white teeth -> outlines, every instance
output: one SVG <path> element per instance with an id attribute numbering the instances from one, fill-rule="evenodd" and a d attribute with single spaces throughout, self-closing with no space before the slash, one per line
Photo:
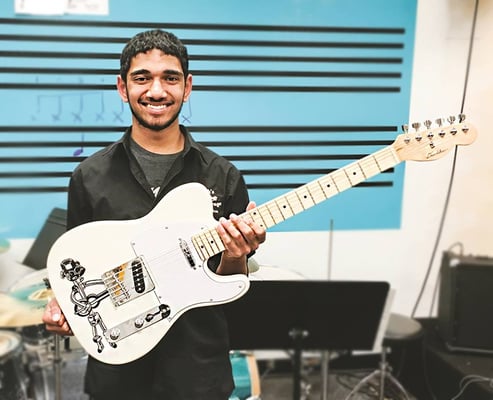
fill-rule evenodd
<path id="1" fill-rule="evenodd" d="M 168 106 L 164 105 L 156 105 L 148 104 L 147 107 L 157 110 L 161 110 L 166 108 Z"/>

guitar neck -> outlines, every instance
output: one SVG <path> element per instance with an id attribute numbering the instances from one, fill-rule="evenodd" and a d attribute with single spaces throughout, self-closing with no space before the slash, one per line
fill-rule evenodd
<path id="1" fill-rule="evenodd" d="M 400 163 L 401 161 L 393 146 L 391 145 L 361 159 L 299 187 L 266 203 L 244 213 L 239 216 L 245 219 L 252 220 L 266 229 L 270 228 L 346 190 Z M 224 246 L 215 228 L 211 228 L 203 231 L 193 236 L 192 241 L 198 253 L 204 261 L 224 250 Z"/>

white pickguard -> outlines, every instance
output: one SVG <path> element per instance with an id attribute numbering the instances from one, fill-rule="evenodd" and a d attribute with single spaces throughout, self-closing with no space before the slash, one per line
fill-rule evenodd
<path id="1" fill-rule="evenodd" d="M 78 341 L 90 355 L 106 363 L 121 364 L 137 359 L 152 349 L 167 332 L 175 321 L 186 311 L 192 308 L 229 302 L 241 297 L 249 289 L 248 277 L 242 275 L 218 276 L 207 268 L 189 241 L 191 236 L 216 225 L 216 221 L 212 217 L 212 205 L 209 191 L 200 184 L 192 183 L 173 189 L 146 217 L 128 221 L 98 221 L 82 225 L 67 232 L 56 241 L 49 253 L 47 266 L 50 283 L 57 299 Z M 116 341 L 117 347 L 112 348 L 104 336 L 101 341 L 103 347 L 100 353 L 94 339 L 93 329 L 86 316 L 79 316 L 74 311 L 74 302 L 71 296 L 73 283 L 62 278 L 60 265 L 65 258 L 77 261 L 85 268 L 83 282 L 100 279 L 104 273 L 137 258 L 141 256 L 154 285 L 154 289 L 119 306 L 115 306 L 109 297 L 102 299 L 94 309 L 108 330 L 128 321 L 135 332 L 124 338 Z M 134 318 L 161 304 L 169 306 L 170 316 L 138 329 L 134 328 Z M 83 292 L 87 295 L 99 293 L 106 288 L 103 284 L 86 286 Z M 180 245 L 179 238 L 186 241 L 195 265 L 191 266 Z M 102 328 L 96 325 L 97 334 L 103 336 Z"/>

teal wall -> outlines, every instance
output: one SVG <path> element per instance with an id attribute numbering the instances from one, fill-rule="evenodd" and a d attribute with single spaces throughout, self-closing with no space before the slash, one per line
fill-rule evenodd
<path id="1" fill-rule="evenodd" d="M 111 0 L 109 16 L 85 16 L 39 17 L 13 14 L 13 1 L 0 3 L 0 90 L 2 101 L 0 117 L 0 236 L 11 238 L 35 237 L 52 207 L 66 207 L 66 189 L 70 173 L 80 160 L 117 138 L 130 122 L 130 113 L 118 97 L 115 86 L 119 54 L 128 38 L 142 30 L 159 27 L 175 32 L 189 47 L 195 91 L 181 114 L 181 121 L 191 129 L 194 137 L 230 159 L 244 172 L 252 200 L 260 204 L 392 143 L 402 124 L 408 122 L 416 8 L 415 0 L 252 0 L 248 2 L 185 0 L 169 3 L 150 0 Z M 400 227 L 404 164 L 400 165 L 273 228 L 278 231 L 328 230 L 330 221 L 335 221 L 335 229 L 395 229 Z"/>

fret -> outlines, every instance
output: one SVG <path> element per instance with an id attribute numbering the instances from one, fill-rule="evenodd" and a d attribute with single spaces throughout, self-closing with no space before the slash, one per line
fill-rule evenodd
<path id="1" fill-rule="evenodd" d="M 327 199 L 326 198 L 326 197 L 318 182 L 318 180 L 316 180 L 306 185 L 307 186 L 310 193 L 315 204 L 316 203 L 317 204 Z"/>
<path id="2" fill-rule="evenodd" d="M 269 207 L 268 209 L 267 204 L 265 204 L 257 208 L 267 228 L 274 226 L 276 224 L 271 215 L 270 212 Z"/>
<path id="3" fill-rule="evenodd" d="M 203 232 L 211 251 L 212 251 L 214 255 L 224 250 L 224 248 L 216 230 L 214 229 L 210 229 Z"/>
<path id="4" fill-rule="evenodd" d="M 272 217 L 275 223 L 276 224 L 277 224 L 284 221 L 284 218 L 278 206 L 275 201 L 271 201 L 266 204 L 266 205 L 269 210 Z"/>
<path id="5" fill-rule="evenodd" d="M 285 197 L 284 196 L 278 198 L 274 200 L 280 211 L 284 219 L 284 220 L 289 218 L 294 215 L 289 203 Z"/>
<path id="6" fill-rule="evenodd" d="M 195 235 L 192 237 L 192 241 L 194 245 L 202 260 L 206 260 L 214 254 L 209 254 L 209 249 L 205 240 L 205 238 L 202 233 L 198 233 L 200 234 Z"/>
<path id="7" fill-rule="evenodd" d="M 368 156 L 361 160 L 359 163 L 360 166 L 364 172 L 365 176 L 365 179 L 367 179 L 378 174 L 382 171 L 378 163 L 373 156 Z"/>
<path id="8" fill-rule="evenodd" d="M 267 225 L 258 207 L 254 209 L 249 211 L 246 214 L 252 221 L 263 227 L 267 227 Z"/>
<path id="9" fill-rule="evenodd" d="M 350 182 L 351 186 L 355 186 L 359 183 L 360 183 L 366 179 L 366 177 L 359 163 L 353 163 L 348 166 L 344 168 L 343 169 L 349 182 Z"/>
<path id="10" fill-rule="evenodd" d="M 388 147 L 381 150 L 375 153 L 373 157 L 376 161 L 379 167 L 380 171 L 383 171 L 393 167 L 399 163 L 400 161 L 397 156 L 397 155 L 392 147 Z"/>
<path id="11" fill-rule="evenodd" d="M 340 170 L 335 171 L 331 173 L 332 178 L 335 183 L 337 187 L 339 192 L 341 192 L 353 186 L 351 184 L 344 170 L 338 169 Z"/>
<path id="12" fill-rule="evenodd" d="M 320 186 L 324 193 L 327 199 L 339 193 L 339 191 L 333 179 L 330 174 L 328 174 L 319 179 Z"/>
<path id="13" fill-rule="evenodd" d="M 300 200 L 298 196 L 292 191 L 287 194 L 283 197 L 289 202 L 290 206 L 290 207 L 294 214 L 301 213 L 304 209 L 303 205 Z"/>
<path id="14" fill-rule="evenodd" d="M 313 199 L 308 189 L 308 185 L 304 185 L 299 188 L 295 190 L 294 191 L 303 207 L 305 210 L 311 207 L 316 204 Z"/>

